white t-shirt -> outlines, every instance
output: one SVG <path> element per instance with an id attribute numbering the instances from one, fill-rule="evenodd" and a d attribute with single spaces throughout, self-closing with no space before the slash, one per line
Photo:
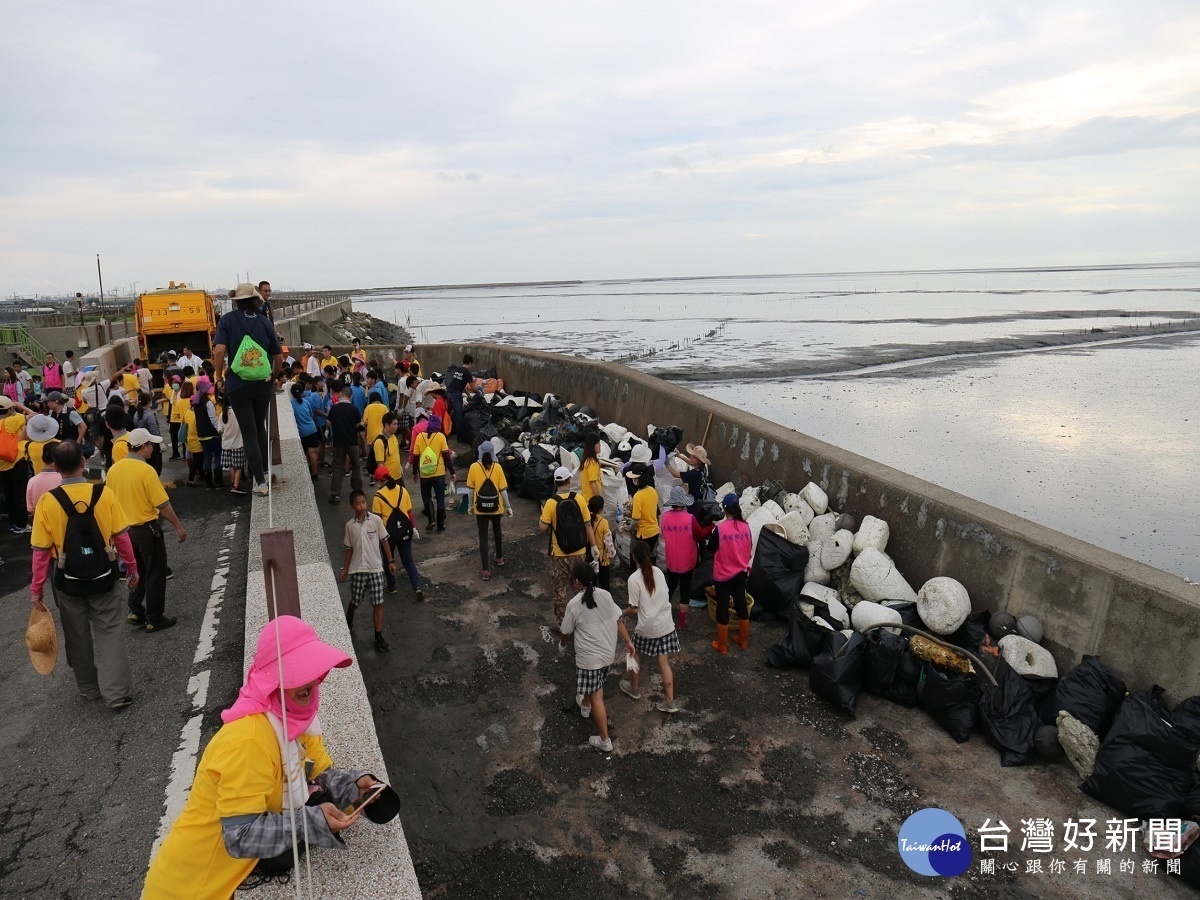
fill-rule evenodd
<path id="1" fill-rule="evenodd" d="M 140 390 L 145 393 L 153 394 L 152 383 L 152 374 L 150 369 L 146 367 L 140 367 L 136 373 L 140 386 Z"/>
<path id="2" fill-rule="evenodd" d="M 640 570 L 636 570 L 628 579 L 628 598 L 630 606 L 638 609 L 636 633 L 643 638 L 652 639 L 668 635 L 675 629 L 664 574 L 656 567 L 652 567 L 655 585 L 653 592 L 647 591 L 644 579 Z"/>
<path id="3" fill-rule="evenodd" d="M 596 609 L 589 609 L 583 602 L 583 592 L 579 593 L 568 602 L 561 627 L 562 634 L 574 634 L 576 666 L 580 669 L 591 670 L 601 669 L 614 663 L 618 638 L 617 623 L 622 615 L 610 593 L 600 588 L 594 588 Z"/>
<path id="4" fill-rule="evenodd" d="M 361 524 L 356 517 L 349 520 L 345 526 L 344 539 L 344 547 L 353 551 L 348 574 L 365 573 L 379 573 L 384 571 L 383 556 L 380 542 L 387 539 L 386 528 L 380 516 L 368 512 Z"/>
<path id="5" fill-rule="evenodd" d="M 307 374 L 312 377 L 321 377 L 321 369 L 319 357 L 314 352 L 309 355 L 307 360 L 305 369 Z"/>
<path id="6" fill-rule="evenodd" d="M 227 421 L 218 415 L 218 429 L 221 439 L 222 449 L 238 449 L 244 447 L 244 442 L 237 419 L 232 411 L 228 411 Z"/>
<path id="7" fill-rule="evenodd" d="M 76 387 L 76 377 L 77 369 L 74 363 L 70 360 L 65 360 L 62 364 L 63 381 L 65 389 L 73 391 Z"/>

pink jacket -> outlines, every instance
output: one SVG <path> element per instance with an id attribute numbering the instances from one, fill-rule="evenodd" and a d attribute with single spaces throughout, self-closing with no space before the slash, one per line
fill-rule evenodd
<path id="1" fill-rule="evenodd" d="M 691 512 L 685 509 L 672 508 L 663 512 L 660 518 L 660 528 L 666 556 L 667 569 L 673 573 L 679 574 L 691 572 L 698 563 L 698 542 L 703 539 L 705 532 Z"/>
<path id="2" fill-rule="evenodd" d="M 716 582 L 729 581 L 741 573 L 749 571 L 752 563 L 752 536 L 750 527 L 747 523 L 728 517 L 717 524 L 718 545 L 714 560 L 713 576 Z"/>

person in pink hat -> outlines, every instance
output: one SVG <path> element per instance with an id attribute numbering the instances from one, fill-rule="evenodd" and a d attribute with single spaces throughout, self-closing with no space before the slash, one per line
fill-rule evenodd
<path id="1" fill-rule="evenodd" d="M 325 848 L 344 848 L 340 833 L 354 825 L 360 812 L 344 813 L 380 784 L 369 772 L 335 769 L 323 743 L 318 716 L 322 684 L 333 669 L 351 666 L 352 657 L 320 640 L 312 626 L 293 616 L 279 616 L 261 629 L 252 663 L 235 703 L 221 714 L 223 724 L 203 752 L 187 802 L 149 867 L 142 898 L 228 899 L 254 872 L 272 864 L 275 873 L 292 858 L 293 826 L 297 840 Z M 389 787 L 380 797 L 386 804 L 399 801 Z M 364 811 L 373 821 L 388 820 L 367 807 Z"/>

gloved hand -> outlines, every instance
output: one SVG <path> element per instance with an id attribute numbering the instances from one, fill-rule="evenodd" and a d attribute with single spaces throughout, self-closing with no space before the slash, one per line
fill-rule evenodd
<path id="1" fill-rule="evenodd" d="M 599 557 L 600 555 L 598 546 L 591 546 L 590 551 L 591 559 L 598 564 Z"/>
<path id="2" fill-rule="evenodd" d="M 508 518 L 510 518 L 514 516 L 513 510 L 510 506 L 506 511 L 506 514 Z"/>
<path id="3" fill-rule="evenodd" d="M 419 540 L 421 536 L 419 531 L 414 527 L 412 534 L 413 540 Z"/>
<path id="4" fill-rule="evenodd" d="M 593 559 L 590 564 L 592 569 L 595 574 L 598 574 L 600 566 L 598 559 Z"/>

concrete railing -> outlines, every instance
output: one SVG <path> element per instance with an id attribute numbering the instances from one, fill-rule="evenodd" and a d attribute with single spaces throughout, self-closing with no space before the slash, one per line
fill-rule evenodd
<path id="1" fill-rule="evenodd" d="M 828 493 L 832 507 L 860 519 L 868 513 L 888 521 L 892 535 L 886 550 L 916 590 L 931 576 L 954 576 L 969 590 L 975 608 L 1039 616 L 1045 625 L 1046 641 L 1062 670 L 1074 666 L 1084 654 L 1099 654 L 1124 676 L 1133 690 L 1158 682 L 1177 700 L 1200 692 L 1200 587 L 1184 580 L 646 374 L 621 365 L 491 344 L 418 345 L 418 355 L 427 371 L 441 371 L 467 353 L 474 355 L 476 370 L 495 368 L 510 388 L 549 392 L 596 410 L 599 416 L 645 434 L 646 424 L 681 426 L 687 442 L 703 442 L 710 455 L 715 483 L 731 480 L 739 487 L 775 478 L 794 491 L 812 479 Z"/>
<path id="2" fill-rule="evenodd" d="M 338 321 L 343 313 L 352 311 L 352 302 L 348 297 L 328 298 L 320 303 L 306 304 L 303 311 L 294 312 L 290 309 L 277 312 L 275 316 L 276 331 L 283 337 L 283 342 L 290 347 L 297 359 L 303 342 L 302 326 L 317 322 L 327 324 Z"/>
<path id="3" fill-rule="evenodd" d="M 356 658 L 344 615 L 307 466 L 289 404 L 280 403 L 279 427 L 285 483 L 268 497 L 253 497 L 245 611 L 245 661 L 252 661 L 259 632 L 268 620 L 260 534 L 273 523 L 293 528 L 302 617 L 314 627 L 323 640 Z M 421 893 L 399 817 L 383 827 L 363 819 L 346 833 L 348 850 L 312 849 L 313 896 L 350 900 L 382 897 L 419 900 Z M 365 769 L 383 781 L 388 778 L 361 669 L 357 665 L 333 671 L 321 688 L 321 717 L 325 742 L 335 766 Z M 287 898 L 295 896 L 295 886 L 258 888 L 256 896 Z"/>

